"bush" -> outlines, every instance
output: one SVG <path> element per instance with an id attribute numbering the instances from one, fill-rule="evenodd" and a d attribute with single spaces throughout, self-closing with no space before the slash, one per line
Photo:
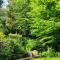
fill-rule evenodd
<path id="1" fill-rule="evenodd" d="M 56 55 L 56 54 L 52 48 L 48 48 L 48 50 L 41 53 L 40 52 L 41 57 L 55 57 Z"/>
<path id="2" fill-rule="evenodd" d="M 29 39 L 27 42 L 26 47 L 26 51 L 31 51 L 34 47 L 36 45 L 36 41 L 32 40 L 34 39 Z"/>
<path id="3" fill-rule="evenodd" d="M 56 57 L 60 57 L 60 52 L 56 52 Z"/>
<path id="4" fill-rule="evenodd" d="M 50 48 L 48 48 L 47 53 L 47 57 L 54 57 L 55 55 L 54 49 Z"/>
<path id="5" fill-rule="evenodd" d="M 0 33 L 0 60 L 7 60 L 12 59 L 12 60 L 17 58 L 21 58 L 23 55 L 25 51 L 24 50 L 23 45 L 22 47 L 21 42 L 18 41 L 22 40 L 22 37 L 19 37 L 19 40 L 17 36 L 14 40 L 14 37 L 8 37 L 8 38 L 2 33 Z"/>

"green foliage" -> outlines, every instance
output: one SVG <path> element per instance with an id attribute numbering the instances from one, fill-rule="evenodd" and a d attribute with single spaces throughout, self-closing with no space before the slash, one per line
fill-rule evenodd
<path id="1" fill-rule="evenodd" d="M 52 48 L 48 48 L 47 55 L 49 57 L 53 57 L 55 54 L 54 50 Z"/>
<path id="2" fill-rule="evenodd" d="M 36 41 L 32 40 L 29 39 L 27 42 L 26 47 L 26 51 L 31 51 L 36 44 Z"/>
<path id="3" fill-rule="evenodd" d="M 20 37 L 19 40 L 17 38 L 19 38 L 15 36 L 16 38 L 13 37 L 11 39 L 11 36 L 8 38 L 7 39 L 3 33 L 0 33 L 0 58 L 2 59 L 7 59 L 7 60 L 12 58 L 13 59 L 15 55 L 16 57 L 14 58 L 19 58 L 23 56 L 24 52 L 25 52 L 23 47 L 22 46 L 20 40 L 23 39 L 19 36 Z M 18 41 L 17 42 L 17 40 L 18 40 Z M 5 57 L 6 58 L 4 58 L 4 57 Z"/>
<path id="4" fill-rule="evenodd" d="M 11 59 L 9 58 L 14 58 L 14 54 L 16 57 L 17 58 L 21 57 L 20 58 L 24 55 L 24 53 L 28 52 L 26 51 L 37 50 L 42 53 L 42 56 L 49 57 L 54 56 L 55 54 L 55 52 L 60 52 L 60 0 L 11 0 L 10 2 L 12 3 L 10 4 L 8 9 L 0 9 L 0 36 L 1 46 L 2 46 L 0 50 L 1 54 L 0 52 L 0 57 L 5 59 L 6 56 L 7 59 L 5 60 Z M 0 0 L 0 5 L 2 4 L 2 0 Z M 4 60 L 2 59 L 0 59 L 0 60 Z M 49 47 L 51 48 L 48 48 Z"/>
<path id="5" fill-rule="evenodd" d="M 30 21 L 28 13 L 30 10 L 29 4 L 29 0 L 23 0 L 25 1 L 19 0 L 21 1 L 16 0 L 12 0 L 14 1 L 10 1 L 13 3 L 10 5 L 8 12 L 7 10 L 7 16 L 8 14 L 6 21 L 5 20 L 6 23 L 5 24 L 6 28 L 5 26 L 6 30 L 4 33 L 9 33 L 7 34 L 12 33 L 16 33 L 16 32 L 21 34 L 24 35 L 28 35 L 30 32 Z M 26 32 L 27 31 L 29 32 Z"/>
<path id="6" fill-rule="evenodd" d="M 52 48 L 48 48 L 48 50 L 41 53 L 40 52 L 41 57 L 55 57 L 56 54 Z"/>
<path id="7" fill-rule="evenodd" d="M 32 7 L 30 15 L 35 18 L 37 17 L 44 20 L 48 20 L 52 18 L 56 21 L 59 21 L 59 10 L 60 12 L 59 8 L 60 4 L 59 3 L 60 1 L 58 0 L 32 0 L 34 1 L 31 0 L 31 9 Z M 36 7 L 36 8 L 35 9 L 35 7 Z M 57 15 L 58 15 L 58 16 L 57 17 Z"/>

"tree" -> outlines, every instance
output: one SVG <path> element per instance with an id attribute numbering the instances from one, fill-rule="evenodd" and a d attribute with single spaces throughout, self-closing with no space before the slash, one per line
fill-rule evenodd
<path id="1" fill-rule="evenodd" d="M 23 0 L 17 1 L 19 0 L 15 0 L 11 1 L 12 3 L 12 5 L 10 5 L 8 13 L 8 17 L 7 18 L 9 19 L 6 19 L 6 25 L 7 27 L 10 31 L 11 32 L 13 33 L 15 30 L 15 34 L 17 31 L 17 33 L 21 33 L 21 34 L 25 35 L 29 34 L 30 32 L 29 33 L 30 27 L 30 21 L 28 13 L 30 10 L 29 4 L 29 0 L 25 0 L 21 1 Z M 14 22 L 13 23 L 13 21 L 14 21 Z M 28 30 L 28 33 L 27 32 Z"/>
<path id="2" fill-rule="evenodd" d="M 59 4 L 60 1 L 59 0 L 57 1 L 57 0 L 30 0 L 31 4 L 30 5 L 32 9 L 31 9 L 30 16 L 32 16 L 31 20 L 32 19 L 32 24 L 31 24 L 31 27 L 32 29 L 31 29 L 31 34 L 34 34 L 34 35 L 41 36 L 37 38 L 36 40 L 39 40 L 40 41 L 40 44 L 42 43 L 42 45 L 44 45 L 46 47 L 47 45 L 53 47 L 55 49 L 55 51 L 59 51 L 58 49 L 60 48 L 58 46 L 59 46 L 58 41 L 60 43 L 59 40 L 60 38 L 58 37 L 60 35 L 59 29 L 60 29 L 59 25 L 60 26 L 59 22 L 60 23 L 60 20 L 59 19 L 60 19 L 59 16 L 60 16 L 59 11 L 60 11 L 60 8 L 58 8 L 60 6 L 60 4 Z M 36 7 L 38 7 L 36 8 Z M 40 40 L 41 40 L 41 41 Z M 38 45 L 39 46 L 39 45 Z M 40 45 L 41 46 L 41 45 Z M 57 48 L 57 49 L 56 49 Z"/>

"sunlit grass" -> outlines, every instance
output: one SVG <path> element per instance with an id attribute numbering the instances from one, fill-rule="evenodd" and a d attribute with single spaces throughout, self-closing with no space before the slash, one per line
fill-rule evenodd
<path id="1" fill-rule="evenodd" d="M 60 60 L 60 58 L 54 58 L 56 57 L 52 58 L 35 58 L 31 60 Z"/>

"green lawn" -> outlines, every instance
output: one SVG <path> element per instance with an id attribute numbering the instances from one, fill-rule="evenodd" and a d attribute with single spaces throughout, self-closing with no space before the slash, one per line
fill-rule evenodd
<path id="1" fill-rule="evenodd" d="M 60 58 L 54 58 L 56 57 L 52 58 L 36 58 L 31 60 L 60 60 Z"/>

